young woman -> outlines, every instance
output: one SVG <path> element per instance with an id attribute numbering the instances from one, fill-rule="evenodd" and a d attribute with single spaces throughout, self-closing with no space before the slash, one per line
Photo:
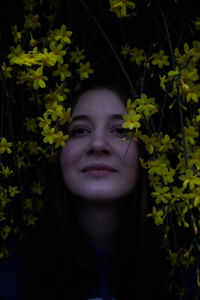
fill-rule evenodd
<path id="1" fill-rule="evenodd" d="M 115 86 L 97 85 L 80 92 L 71 104 L 72 108 L 72 120 L 67 129 L 69 136 L 65 146 L 61 151 L 52 182 L 48 186 L 48 200 L 40 229 L 40 239 L 38 251 L 32 243 L 31 248 L 37 258 L 30 269 L 35 269 L 33 273 L 39 283 L 32 288 L 32 299 L 67 299 L 72 300 L 101 299 L 105 300 L 148 299 L 152 297 L 156 299 L 169 299 L 168 289 L 165 285 L 167 277 L 160 242 L 160 235 L 152 220 L 148 219 L 146 215 L 151 208 L 146 177 L 140 165 L 139 158 L 142 152 L 142 144 L 138 142 L 127 140 L 122 142 L 122 138 L 126 137 L 127 131 L 122 127 L 123 121 L 122 115 L 126 113 L 126 102 L 128 95 Z M 56 187 L 53 192 L 50 187 Z"/>

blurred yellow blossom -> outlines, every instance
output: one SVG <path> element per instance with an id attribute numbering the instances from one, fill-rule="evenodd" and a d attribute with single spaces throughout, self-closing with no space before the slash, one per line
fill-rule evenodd
<path id="1" fill-rule="evenodd" d="M 148 217 L 153 217 L 156 225 L 159 226 L 157 225 L 163 224 L 164 220 L 164 212 L 161 210 L 157 210 L 155 206 L 154 208 L 153 206 L 152 213 L 147 214 Z"/>
<path id="2" fill-rule="evenodd" d="M 58 41 L 60 40 L 62 44 L 63 43 L 71 44 L 71 40 L 70 38 L 72 34 L 72 31 L 67 31 L 66 25 L 62 25 L 60 29 L 56 29 L 54 30 L 55 36 L 55 40 Z"/>
<path id="3" fill-rule="evenodd" d="M 168 66 L 169 64 L 169 57 L 167 54 L 166 56 L 163 50 L 160 50 L 159 53 L 153 53 L 151 56 L 152 60 L 153 58 L 152 63 L 154 65 L 159 65 L 157 66 L 161 69 L 164 66 Z"/>
<path id="4" fill-rule="evenodd" d="M 117 17 L 121 18 L 136 15 L 134 12 L 130 13 L 127 13 L 127 9 L 131 9 L 131 10 L 135 9 L 135 3 L 133 1 L 125 0 L 110 0 L 110 11 L 115 13 L 117 16 Z"/>
<path id="5" fill-rule="evenodd" d="M 40 27 L 40 22 L 38 21 L 39 17 L 39 15 L 35 15 L 31 13 L 27 15 L 25 15 L 25 19 L 24 28 L 26 29 L 30 29 L 34 30 L 39 27 Z"/>
<path id="6" fill-rule="evenodd" d="M 80 63 L 81 60 L 85 59 L 85 55 L 83 54 L 85 51 L 85 49 L 80 50 L 78 46 L 77 48 L 76 46 L 75 51 L 71 51 L 70 53 L 71 57 L 70 61 L 73 62 L 78 63 L 76 64 Z"/>
<path id="7" fill-rule="evenodd" d="M 57 64 L 57 70 L 54 70 L 52 73 L 53 76 L 60 76 L 61 81 L 64 81 L 67 76 L 68 78 L 71 77 L 71 73 L 72 74 L 69 70 L 69 65 L 67 64 Z"/>
<path id="8" fill-rule="evenodd" d="M 94 69 L 91 68 L 90 63 L 91 62 L 88 62 L 84 63 L 80 62 L 80 67 L 81 68 L 77 69 L 77 71 L 80 75 L 80 80 L 83 80 L 88 78 L 90 74 L 93 74 L 94 73 Z"/>
<path id="9" fill-rule="evenodd" d="M 31 69 L 30 72 L 30 79 L 33 83 L 33 85 L 34 89 L 45 88 L 46 86 L 45 80 L 46 82 L 48 79 L 47 77 L 43 75 L 43 67 L 40 67 L 35 70 Z"/>
<path id="10" fill-rule="evenodd" d="M 141 125 L 142 124 L 138 121 L 140 120 L 142 116 L 139 114 L 137 114 L 135 110 L 130 110 L 128 114 L 123 114 L 122 116 L 125 122 L 122 125 L 123 128 L 127 128 L 131 130 L 134 129 L 138 129 Z"/>
<path id="11" fill-rule="evenodd" d="M 2 139 L 1 137 L 0 144 L 0 154 L 2 154 L 6 152 L 9 154 L 13 151 L 9 148 L 12 146 L 12 143 L 7 141 L 7 139 L 3 137 Z"/>
<path id="12" fill-rule="evenodd" d="M 20 42 L 21 38 L 21 32 L 18 32 L 17 27 L 17 25 L 14 25 L 12 28 L 12 32 L 14 43 L 18 44 L 16 43 Z"/>

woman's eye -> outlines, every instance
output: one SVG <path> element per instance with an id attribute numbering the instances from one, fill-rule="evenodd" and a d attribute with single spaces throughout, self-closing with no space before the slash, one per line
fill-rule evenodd
<path id="1" fill-rule="evenodd" d="M 90 131 L 89 130 L 85 128 L 80 127 L 78 128 L 73 128 L 69 133 L 70 136 L 81 136 L 86 134 Z"/>
<path id="2" fill-rule="evenodd" d="M 114 132 L 117 132 L 115 133 L 121 137 L 123 136 L 123 137 L 127 136 L 127 135 L 129 131 L 129 130 L 122 127 L 118 127 L 120 128 L 115 128 Z"/>

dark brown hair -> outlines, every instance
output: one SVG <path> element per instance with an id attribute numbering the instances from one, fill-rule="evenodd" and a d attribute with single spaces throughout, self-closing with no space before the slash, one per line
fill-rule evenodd
<path id="1" fill-rule="evenodd" d="M 42 299 L 60 299 L 79 300 L 86 299 L 95 284 L 96 274 L 95 266 L 96 258 L 94 250 L 79 226 L 78 218 L 76 208 L 76 198 L 71 192 L 67 190 L 62 177 L 58 156 L 58 162 L 49 166 L 47 172 L 48 176 L 45 203 L 45 208 L 41 216 L 40 221 L 33 236 L 30 238 L 29 249 L 32 254 L 31 260 L 34 261 L 32 271 L 33 277 L 36 281 L 33 299 L 37 300 Z M 163 266 L 164 259 L 162 256 L 160 232 L 153 224 L 153 221 L 147 218 L 146 214 L 151 208 L 151 199 L 149 195 L 147 177 L 142 167 L 140 167 L 139 174 L 135 190 L 121 201 L 122 202 L 120 231 L 117 252 L 111 259 L 110 287 L 116 300 L 135 299 L 149 299 L 149 297 L 168 299 L 169 295 L 163 285 L 165 280 L 166 270 Z M 122 100 L 125 104 L 128 97 L 128 92 L 121 89 L 116 85 L 98 83 L 89 87 L 84 87 L 74 98 L 74 102 L 70 106 L 74 107 L 79 98 L 85 91 L 106 88 L 115 92 Z M 138 146 L 141 156 L 145 153 L 142 143 L 138 140 Z"/>

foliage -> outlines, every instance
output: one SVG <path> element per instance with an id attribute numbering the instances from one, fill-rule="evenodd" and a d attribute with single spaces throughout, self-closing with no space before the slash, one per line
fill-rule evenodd
<path id="1" fill-rule="evenodd" d="M 196 267 L 196 281 L 197 289 L 200 288 L 199 274 L 200 228 L 199 216 L 200 208 L 200 193 L 199 139 L 200 121 L 199 111 L 200 82 L 199 72 L 200 50 L 198 18 L 192 20 L 193 25 L 188 25 L 193 29 L 192 40 L 176 47 L 172 48 L 172 41 L 167 22 L 161 7 L 158 5 L 166 33 L 166 37 L 169 48 L 162 49 L 160 43 L 153 44 L 150 52 L 146 53 L 144 49 L 131 48 L 127 43 L 121 47 L 121 55 L 140 68 L 144 73 L 143 84 L 140 95 L 127 100 L 127 115 L 122 116 L 125 121 L 122 127 L 130 129 L 128 138 L 135 140 L 141 139 L 144 143 L 148 154 L 148 158 L 141 158 L 141 164 L 147 170 L 151 192 L 154 202 L 152 212 L 148 213 L 148 217 L 152 217 L 157 226 L 162 225 L 165 229 L 163 235 L 165 247 L 168 253 L 167 258 L 170 262 L 174 275 L 175 269 L 183 267 L 187 269 L 195 263 Z M 173 122 L 173 126 L 161 126 L 164 116 L 169 116 L 175 112 L 179 114 L 179 122 Z M 150 97 L 145 92 L 147 81 L 148 85 L 152 80 L 156 80 L 156 88 L 158 97 L 154 97 L 154 88 L 150 93 Z M 115 1 L 125 5 L 126 1 Z M 184 297 L 183 289 L 179 296 Z M 181 239 L 182 233 L 187 238 Z M 126 12 L 122 17 L 127 17 Z M 172 236 L 176 238 L 172 241 Z M 120 13 L 116 12 L 117 17 Z"/>
<path id="2" fill-rule="evenodd" d="M 196 280 L 194 284 L 198 290 L 200 286 L 199 254 L 200 248 L 200 223 L 199 219 L 200 201 L 200 158 L 199 135 L 200 109 L 199 105 L 200 89 L 199 65 L 200 61 L 200 46 L 199 35 L 200 25 L 199 11 L 192 2 L 176 0 L 171 0 L 161 5 L 160 1 L 145 1 L 111 0 L 101 1 L 95 6 L 93 1 L 80 0 L 81 5 L 95 29 L 88 22 L 89 38 L 84 40 L 81 46 L 77 46 L 73 39 L 75 33 L 81 45 L 81 13 L 73 6 L 74 11 L 69 23 L 54 27 L 60 2 L 51 0 L 47 1 L 24 0 L 23 24 L 13 24 L 11 45 L 1 61 L 1 100 L 0 155 L 1 159 L 0 168 L 1 183 L 0 188 L 0 223 L 1 249 L 0 256 L 8 255 L 6 242 L 13 234 L 23 238 L 34 225 L 43 206 L 46 165 L 54 159 L 60 148 L 64 146 L 68 137 L 65 133 L 66 126 L 71 120 L 68 98 L 72 92 L 72 88 L 77 89 L 83 81 L 92 75 L 101 64 L 100 72 L 110 76 L 108 69 L 111 64 L 115 66 L 116 76 L 123 77 L 132 92 L 132 98 L 127 100 L 127 114 L 123 115 L 124 121 L 123 127 L 129 130 L 127 138 L 135 141 L 142 140 L 148 155 L 140 159 L 142 165 L 147 171 L 153 204 L 152 211 L 148 212 L 148 217 L 153 219 L 156 226 L 161 227 L 163 231 L 163 245 L 166 250 L 167 258 L 171 265 L 171 274 L 174 276 L 178 270 L 188 270 L 194 265 L 196 269 Z M 187 289 L 173 280 L 169 284 L 169 288 L 176 287 L 179 298 L 183 297 Z M 77 32 L 75 28 L 75 16 L 80 23 Z M 103 7 L 98 16 L 98 5 Z M 93 64 L 88 61 L 86 53 L 90 53 L 89 57 Z M 100 42 L 93 43 L 97 35 Z M 106 19 L 105 14 L 109 20 L 106 28 Z M 101 38 L 97 34 L 95 30 L 99 30 Z"/>
<path id="3" fill-rule="evenodd" d="M 1 102 L 1 124 L 0 153 L 1 157 L 0 170 L 1 183 L 0 188 L 0 247 L 0 258 L 8 254 L 5 241 L 14 234 L 23 239 L 28 233 L 28 228 L 34 226 L 42 209 L 44 200 L 45 170 L 45 165 L 55 159 L 58 149 L 64 145 L 68 137 L 63 130 L 71 120 L 70 114 L 71 110 L 67 103 L 67 94 L 71 91 L 68 87 L 70 79 L 74 76 L 77 84 L 89 77 L 94 71 L 84 55 L 84 50 L 71 43 L 72 31 L 64 24 L 57 28 L 53 29 L 54 21 L 58 3 L 53 1 L 43 2 L 24 0 L 24 22 L 22 28 L 15 24 L 12 28 L 12 44 L 9 48 L 9 53 L 3 60 L 1 67 L 2 97 Z M 40 12 L 48 4 L 50 15 L 44 15 Z M 22 108 L 25 112 L 18 120 L 18 115 Z M 23 95 L 21 100 L 19 94 Z"/>

